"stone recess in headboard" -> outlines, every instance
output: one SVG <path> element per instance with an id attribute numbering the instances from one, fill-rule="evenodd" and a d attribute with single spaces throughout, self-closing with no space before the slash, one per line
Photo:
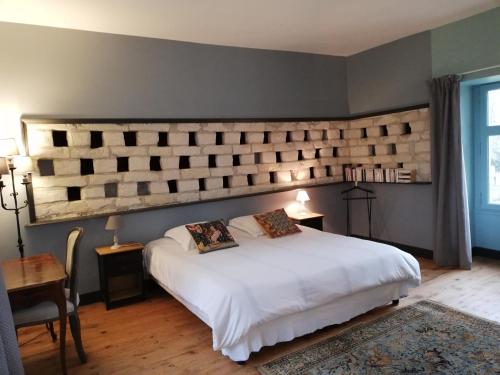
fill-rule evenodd
<path id="1" fill-rule="evenodd" d="M 397 168 L 402 165 L 406 168 L 417 170 L 417 181 L 430 181 L 430 167 L 428 110 L 424 108 L 405 112 L 350 121 L 236 122 L 158 123 L 109 123 L 57 121 L 23 119 L 28 150 L 36 169 L 32 179 L 37 222 L 55 221 L 139 209 L 276 191 L 292 187 L 325 184 L 343 181 L 343 166 L 352 163 L 369 167 Z"/>

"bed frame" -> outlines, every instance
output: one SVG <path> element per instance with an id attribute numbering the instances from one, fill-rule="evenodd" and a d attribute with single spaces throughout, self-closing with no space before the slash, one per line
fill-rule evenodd
<path id="1" fill-rule="evenodd" d="M 222 354 L 227 356 L 238 365 L 245 365 L 252 352 L 256 352 L 265 346 L 271 346 L 281 342 L 286 342 L 329 326 L 341 324 L 373 309 L 389 304 L 396 307 L 399 303 L 399 298 L 407 295 L 408 288 L 404 282 L 397 282 L 366 290 L 340 299 L 330 304 L 280 318 L 273 322 L 267 322 L 255 328 L 244 337 L 250 341 L 256 338 L 258 342 L 255 346 L 248 345 L 248 354 L 244 360 L 239 359 L 242 355 L 240 348 L 222 348 Z M 151 275 L 148 275 L 161 287 L 207 325 L 206 320 L 199 311 L 173 292 L 162 283 Z M 273 338 L 260 337 L 260 335 L 265 336 L 265 332 L 275 329 Z M 281 331 L 284 327 L 293 328 L 293 332 L 291 336 Z M 308 320 L 304 325 L 302 319 Z M 242 348 L 247 349 L 244 344 Z"/>
<path id="2" fill-rule="evenodd" d="M 233 361 L 237 364 L 241 366 L 242 366 L 246 365 L 247 361 Z M 393 299 L 392 301 L 392 305 L 395 306 L 399 305 L 399 299 Z"/>

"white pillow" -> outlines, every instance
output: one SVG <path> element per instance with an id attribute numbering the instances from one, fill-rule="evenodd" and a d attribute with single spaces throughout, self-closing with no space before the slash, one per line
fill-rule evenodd
<path id="1" fill-rule="evenodd" d="M 182 249 L 186 251 L 195 250 L 197 249 L 196 245 L 190 233 L 185 226 L 189 224 L 185 224 L 169 229 L 164 233 L 164 237 L 171 238 L 181 245 Z M 190 224 L 194 224 L 203 223 L 207 221 L 200 221 L 202 222 L 188 223 Z"/>
<path id="2" fill-rule="evenodd" d="M 265 235 L 265 233 L 260 225 L 251 214 L 246 216 L 243 216 L 234 218 L 229 221 L 229 225 L 235 228 L 245 232 L 249 234 L 250 236 L 255 237 L 259 237 Z"/>

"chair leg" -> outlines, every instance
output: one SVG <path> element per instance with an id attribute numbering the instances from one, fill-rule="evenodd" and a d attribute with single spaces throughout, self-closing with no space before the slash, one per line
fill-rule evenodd
<path id="1" fill-rule="evenodd" d="M 51 336 L 52 341 L 55 342 L 57 340 L 57 336 L 54 330 L 53 322 L 51 321 L 45 323 L 46 327 L 49 332 Z"/>
<path id="2" fill-rule="evenodd" d="M 80 322 L 79 317 L 76 311 L 69 315 L 69 319 L 70 327 L 73 338 L 78 355 L 81 363 L 86 363 L 87 361 L 86 355 L 82 344 L 80 328 Z"/>

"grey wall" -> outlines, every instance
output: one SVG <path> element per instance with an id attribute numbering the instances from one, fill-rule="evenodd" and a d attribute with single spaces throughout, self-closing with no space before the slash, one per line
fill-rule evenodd
<path id="1" fill-rule="evenodd" d="M 377 198 L 373 203 L 372 232 L 373 238 L 399 243 L 430 250 L 433 248 L 432 241 L 433 227 L 432 204 L 431 185 L 378 184 L 363 184 L 363 186 L 375 191 Z M 353 233 L 364 236 L 368 236 L 368 220 L 367 209 L 365 201 L 358 201 L 353 203 L 351 212 L 354 216 L 351 222 Z"/>
<path id="2" fill-rule="evenodd" d="M 431 79 L 431 43 L 430 32 L 423 32 L 350 56 L 347 61 L 349 106 L 351 114 L 356 114 L 414 105 L 428 102 L 427 80 Z M 385 240 L 428 249 L 432 249 L 433 226 L 431 185 L 408 185 L 374 184 L 370 186 L 375 191 L 378 197 L 374 204 L 373 217 L 373 237 Z M 368 234 L 366 205 L 356 203 L 353 207 L 353 232 L 362 235 Z"/>
<path id="3" fill-rule="evenodd" d="M 0 138 L 17 135 L 19 130 L 17 121 L 1 121 L 17 117 L 11 112 L 72 117 L 271 117 L 342 116 L 348 114 L 345 58 L 294 53 L 210 46 L 133 37 L 12 24 L 0 23 Z M 159 237 L 169 227 L 201 219 L 226 218 L 285 206 L 295 198 L 293 191 L 248 198 L 129 214 L 124 217 L 125 227 L 121 232 L 121 241 L 147 241 Z M 84 226 L 85 234 L 81 249 L 80 293 L 98 290 L 97 262 L 94 247 L 111 243 L 111 233 L 104 231 L 104 218 L 34 227 L 23 228 L 27 255 L 52 250 L 63 260 L 65 235 L 73 225 Z M 345 210 L 338 197 L 340 185 L 308 189 L 311 197 L 310 207 L 326 214 L 326 229 L 336 232 L 344 231 Z M 14 214 L 1 211 L 0 216 L 0 259 L 17 258 Z M 23 211 L 22 224 L 28 223 L 27 214 Z"/>
<path id="4" fill-rule="evenodd" d="M 428 91 L 426 82 L 431 76 L 431 44 L 430 32 L 423 32 L 350 56 L 347 61 L 349 110 L 351 114 L 358 114 L 420 104 L 428 102 Z"/>
<path id="5" fill-rule="evenodd" d="M 5 23 L 0 23 L 0 103 L 11 102 L 14 97 L 22 113 L 90 117 L 257 117 L 304 116 L 338 116 L 348 114 L 345 72 L 345 58 L 297 53 L 223 47 L 99 33 Z"/>
<path id="6" fill-rule="evenodd" d="M 432 44 L 432 66 L 433 76 L 441 76 L 447 74 L 459 74 L 473 70 L 485 68 L 500 64 L 500 50 L 498 43 L 500 32 L 500 6 L 489 11 L 444 26 L 431 31 Z M 492 72 L 484 71 L 484 74 L 493 74 Z M 497 69 L 496 74 L 499 74 Z"/>

